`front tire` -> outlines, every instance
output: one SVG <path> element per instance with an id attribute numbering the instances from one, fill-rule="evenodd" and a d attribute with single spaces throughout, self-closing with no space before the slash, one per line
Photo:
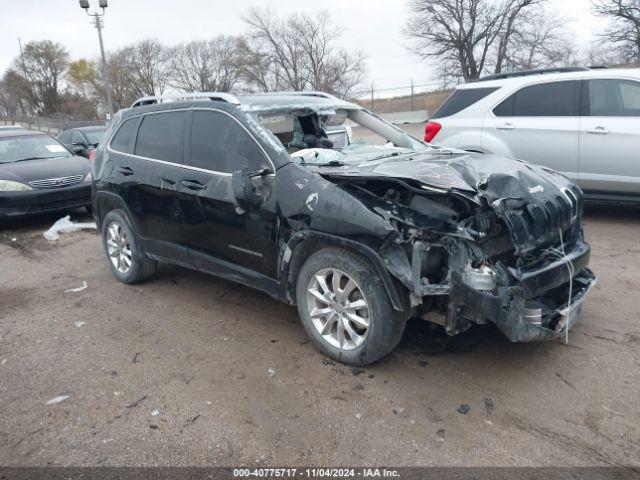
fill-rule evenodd
<path id="1" fill-rule="evenodd" d="M 102 241 L 107 260 L 113 273 L 117 279 L 126 284 L 138 283 L 147 279 L 155 273 L 157 268 L 157 262 L 151 259 L 143 252 L 126 216 L 122 210 L 113 210 L 106 215 L 102 223 Z"/>
<path id="2" fill-rule="evenodd" d="M 298 276 L 296 288 L 296 295 L 298 310 L 304 327 L 316 346 L 327 355 L 346 364 L 362 366 L 376 362 L 388 354 L 397 346 L 403 333 L 406 319 L 402 312 L 394 310 L 383 282 L 377 270 L 364 258 L 346 249 L 332 247 L 323 249 L 313 254 L 304 264 Z"/>

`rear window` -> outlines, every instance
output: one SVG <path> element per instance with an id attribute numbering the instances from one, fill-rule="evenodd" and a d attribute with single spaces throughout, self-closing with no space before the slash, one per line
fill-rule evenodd
<path id="1" fill-rule="evenodd" d="M 182 141 L 185 113 L 181 111 L 146 115 L 143 119 L 139 129 L 136 143 L 135 154 L 146 157 L 175 163 L 179 161 Z"/>
<path id="2" fill-rule="evenodd" d="M 110 143 L 110 147 L 114 150 L 124 153 L 132 153 L 133 149 L 133 142 L 135 137 L 137 121 L 137 118 L 131 118 L 124 121 Z"/>
<path id="3" fill-rule="evenodd" d="M 497 116 L 531 117 L 540 116 L 579 116 L 580 98 L 580 81 L 561 81 L 528 86 L 516 92 L 494 108 L 493 113 Z"/>
<path id="4" fill-rule="evenodd" d="M 432 118 L 440 118 L 450 116 L 457 113 L 470 106 L 497 90 L 499 88 L 495 87 L 493 88 L 484 88 L 462 89 L 458 89 L 453 92 L 435 112 Z"/>

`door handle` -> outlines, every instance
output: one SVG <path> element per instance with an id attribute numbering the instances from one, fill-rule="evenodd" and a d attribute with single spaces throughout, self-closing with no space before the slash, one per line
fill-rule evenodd
<path id="1" fill-rule="evenodd" d="M 191 190 L 197 191 L 206 189 L 206 185 L 204 185 L 201 183 L 197 181 L 191 180 L 183 180 L 181 183 L 182 185 Z"/>
<path id="2" fill-rule="evenodd" d="M 591 134 L 596 134 L 605 135 L 609 133 L 609 131 L 607 128 L 600 126 L 596 126 L 596 127 L 592 129 L 588 129 L 584 132 Z"/>
<path id="3" fill-rule="evenodd" d="M 160 178 L 160 189 L 163 190 L 176 190 L 176 183 L 174 180 L 165 178 Z"/>
<path id="4" fill-rule="evenodd" d="M 134 174 L 134 172 L 130 167 L 124 166 L 125 167 L 120 167 L 118 168 L 118 172 L 122 174 L 122 175 L 129 176 Z"/>
<path id="5" fill-rule="evenodd" d="M 511 130 L 515 129 L 515 126 L 513 124 L 509 123 L 503 123 L 505 124 L 498 125 L 494 128 L 501 130 Z"/>

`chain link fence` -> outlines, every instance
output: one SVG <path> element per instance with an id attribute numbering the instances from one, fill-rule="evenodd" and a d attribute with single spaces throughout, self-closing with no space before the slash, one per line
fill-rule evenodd
<path id="1" fill-rule="evenodd" d="M 105 121 L 93 120 L 71 120 L 62 118 L 33 116 L 0 116 L 0 126 L 20 126 L 28 129 L 44 131 L 52 134 L 56 134 L 61 130 L 86 126 L 96 126 L 105 125 Z"/>
<path id="2" fill-rule="evenodd" d="M 377 88 L 373 83 L 368 89 L 355 92 L 351 95 L 358 103 L 372 111 L 379 113 L 391 113 L 405 111 L 429 110 L 432 112 L 451 91 L 451 88 L 443 88 L 437 83 L 416 84 L 412 83 L 402 86 L 382 88 Z"/>

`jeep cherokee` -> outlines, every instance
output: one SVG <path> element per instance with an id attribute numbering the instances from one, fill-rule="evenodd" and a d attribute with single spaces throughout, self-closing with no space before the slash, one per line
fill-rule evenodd
<path id="1" fill-rule="evenodd" d="M 352 365 L 366 365 L 387 355 L 399 342 L 407 319 L 413 316 L 424 318 L 452 337 L 473 325 L 493 322 L 511 341 L 522 342 L 563 337 L 576 320 L 583 300 L 596 281 L 588 267 L 590 252 L 581 228 L 582 192 L 573 182 L 547 168 L 494 155 L 482 155 L 430 145 L 415 139 L 367 110 L 320 92 L 239 95 L 205 93 L 143 98 L 117 114 L 96 151 L 92 169 L 94 184 L 93 206 L 108 262 L 115 276 L 124 283 L 140 282 L 155 273 L 158 262 L 169 262 L 229 279 L 261 290 L 282 301 L 297 306 L 304 327 L 315 344 L 329 356 Z M 326 131 L 341 125 L 353 136 L 347 146 L 335 149 Z"/>

